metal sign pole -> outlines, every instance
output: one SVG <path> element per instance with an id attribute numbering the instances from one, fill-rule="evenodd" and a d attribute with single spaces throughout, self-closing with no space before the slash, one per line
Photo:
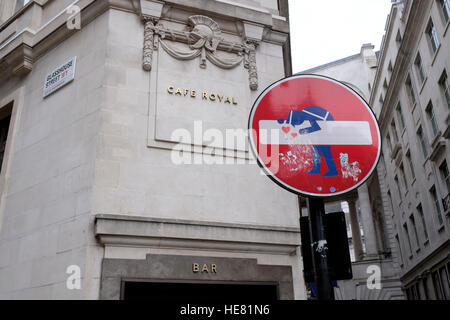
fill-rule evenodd
<path id="1" fill-rule="evenodd" d="M 324 199 L 316 198 L 307 198 L 307 204 L 309 216 L 309 222 L 311 241 L 311 246 L 313 261 L 315 285 L 318 300 L 334 300 L 334 291 L 328 265 L 328 248 L 326 239 L 325 216 Z"/>

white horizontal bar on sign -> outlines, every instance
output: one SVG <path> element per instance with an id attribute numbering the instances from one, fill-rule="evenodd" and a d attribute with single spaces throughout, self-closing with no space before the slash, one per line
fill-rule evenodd
<path id="1" fill-rule="evenodd" d="M 261 144 L 286 145 L 372 145 L 373 142 L 369 123 L 362 121 L 316 121 L 322 130 L 307 134 L 299 134 L 299 130 L 310 127 L 309 121 L 305 121 L 301 126 L 294 127 L 286 124 L 281 125 L 275 120 L 261 120 L 259 123 L 259 136 Z M 289 127 L 289 131 L 287 133 L 287 127 Z M 282 130 L 283 126 L 285 131 Z"/>

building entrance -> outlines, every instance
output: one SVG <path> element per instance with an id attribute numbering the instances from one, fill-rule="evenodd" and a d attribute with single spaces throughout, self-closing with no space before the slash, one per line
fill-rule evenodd
<path id="1" fill-rule="evenodd" d="M 241 284 L 219 283 L 196 283 L 164 282 L 136 282 L 124 281 L 122 284 L 122 300 L 141 300 L 164 301 L 172 301 L 176 300 L 185 301 L 199 300 L 206 301 L 242 300 L 269 301 L 274 301 L 278 299 L 278 288 L 276 284 L 267 283 L 259 284 L 239 283 Z"/>

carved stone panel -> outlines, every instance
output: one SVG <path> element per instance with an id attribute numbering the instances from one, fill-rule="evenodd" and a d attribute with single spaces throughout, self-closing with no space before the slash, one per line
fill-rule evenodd
<path id="1" fill-rule="evenodd" d="M 258 45 L 256 41 L 236 42 L 235 38 L 222 34 L 219 25 L 208 17 L 196 15 L 190 17 L 185 26 L 169 21 L 158 21 L 144 18 L 145 37 L 143 59 L 143 68 L 151 73 L 150 89 L 149 128 L 149 146 L 170 149 L 179 141 L 173 135 L 177 129 L 184 129 L 192 133 L 192 145 L 204 145 L 198 135 L 194 138 L 194 125 L 196 121 L 202 121 L 201 136 L 207 129 L 218 129 L 224 136 L 227 129 L 246 129 L 249 111 L 252 105 L 252 90 L 258 90 L 258 76 L 256 66 L 256 52 Z M 248 147 L 238 146 L 230 149 L 246 152 Z M 226 148 L 224 140 L 217 148 Z"/>
<path id="2" fill-rule="evenodd" d="M 245 58 L 244 67 L 249 70 L 250 82 L 249 87 L 253 90 L 257 90 L 258 84 L 258 77 L 256 67 L 256 55 L 257 41 L 248 41 L 245 43 L 234 42 L 225 40 L 218 24 L 210 18 L 202 15 L 195 15 L 190 17 L 185 31 L 176 30 L 165 27 L 163 23 L 159 23 L 155 25 L 156 19 L 144 16 L 143 19 L 145 24 L 144 31 L 144 53 L 143 68 L 147 71 L 151 71 L 151 55 L 154 47 L 160 46 L 170 55 L 174 58 L 180 60 L 190 60 L 199 58 L 201 68 L 207 68 L 207 60 L 220 68 L 227 69 L 239 67 Z M 187 44 L 181 47 L 174 44 L 177 42 Z"/>

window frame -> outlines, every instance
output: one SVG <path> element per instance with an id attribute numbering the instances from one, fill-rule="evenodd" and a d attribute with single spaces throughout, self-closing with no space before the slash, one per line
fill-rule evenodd
<path id="1" fill-rule="evenodd" d="M 420 241 L 415 220 L 414 214 L 412 213 L 409 217 L 409 221 L 412 227 L 414 233 L 414 237 L 416 241 L 416 246 L 417 244 L 416 250 L 420 249 Z"/>
<path id="2" fill-rule="evenodd" d="M 416 73 L 417 73 L 419 77 L 419 81 L 422 86 L 426 78 L 425 73 L 423 67 L 423 60 L 422 60 L 420 52 L 418 52 L 418 53 L 415 60 L 414 59 L 414 64 L 416 68 Z"/>
<path id="3" fill-rule="evenodd" d="M 450 19 L 450 0 L 439 0 L 440 6 L 441 8 L 441 12 L 444 18 L 444 22 L 445 24 L 449 23 Z"/>
<path id="4" fill-rule="evenodd" d="M 408 165 L 410 170 L 411 176 L 413 180 L 416 179 L 415 171 L 414 166 L 414 162 L 413 164 L 410 150 L 408 150 L 405 155 L 407 159 Z"/>
<path id="5" fill-rule="evenodd" d="M 424 159 L 427 159 L 429 154 L 428 153 L 428 145 L 427 145 L 425 136 L 424 131 L 422 126 L 419 126 L 419 127 L 416 133 L 418 137 L 419 142 L 421 146 L 423 157 L 424 155 Z"/>
<path id="6" fill-rule="evenodd" d="M 425 110 L 427 115 L 428 121 L 430 122 L 431 126 L 431 132 L 433 133 L 433 137 L 434 137 L 438 134 L 439 130 L 439 128 L 436 118 L 432 101 L 430 100 Z"/>
<path id="7" fill-rule="evenodd" d="M 404 264 L 404 259 L 400 240 L 398 232 L 395 236 L 395 237 L 397 244 L 397 245 L 399 249 L 400 265 L 403 266 Z"/>
<path id="8" fill-rule="evenodd" d="M 446 70 L 447 69 L 444 69 L 439 80 L 439 86 L 441 89 L 443 93 L 444 101 L 447 105 L 449 111 L 450 109 L 450 87 L 448 77 Z"/>
<path id="9" fill-rule="evenodd" d="M 435 213 L 438 219 L 439 225 L 440 228 L 444 223 L 443 213 L 440 206 L 440 199 L 438 195 L 437 190 L 435 185 L 433 185 L 430 189 L 429 191 L 433 205 Z"/>
<path id="10" fill-rule="evenodd" d="M 428 231 L 424 214 L 423 209 L 422 203 L 421 203 L 416 207 L 416 211 L 417 211 L 421 221 L 424 235 L 425 241 L 429 240 L 429 235 Z"/>
<path id="11" fill-rule="evenodd" d="M 390 153 L 394 152 L 393 151 L 393 148 L 392 139 L 389 132 L 388 132 L 386 136 L 386 138 L 388 146 Z"/>
<path id="12" fill-rule="evenodd" d="M 402 131 L 405 127 L 405 119 L 403 115 L 402 107 L 400 102 L 399 101 L 396 107 L 396 110 L 397 116 L 399 119 L 400 127 Z"/>
<path id="13" fill-rule="evenodd" d="M 408 186 L 407 182 L 406 175 L 404 168 L 404 166 L 403 162 L 402 162 L 399 167 L 399 170 L 400 174 L 402 177 L 405 190 L 406 193 L 408 190 Z"/>
<path id="14" fill-rule="evenodd" d="M 410 74 L 409 74 L 405 83 L 405 84 L 407 88 L 407 94 L 410 100 L 411 106 L 412 106 L 416 105 L 417 101 L 414 88 L 413 85 Z"/>
<path id="15" fill-rule="evenodd" d="M 16 0 L 15 3 L 14 10 L 14 14 L 18 12 L 22 9 L 29 3 L 33 0 Z"/>
<path id="16" fill-rule="evenodd" d="M 399 135 L 398 133 L 395 119 L 393 118 L 390 125 L 392 133 L 392 134 L 394 141 L 394 146 L 396 146 L 399 142 Z"/>
<path id="17" fill-rule="evenodd" d="M 450 172 L 448 166 L 448 164 L 446 160 L 443 160 L 441 164 L 439 166 L 439 170 L 441 177 L 442 181 L 443 179 L 443 184 L 447 187 L 447 191 L 449 195 L 450 193 Z M 444 165 L 447 173 L 447 175 L 446 176 L 444 170 Z"/>
<path id="18" fill-rule="evenodd" d="M 432 20 L 431 18 L 427 26 L 426 31 L 428 42 L 430 46 L 431 50 L 433 54 L 437 54 L 436 53 L 440 45 L 440 43 L 436 28 Z"/>
<path id="19" fill-rule="evenodd" d="M 411 259 L 413 255 L 411 239 L 410 240 L 409 230 L 407 222 L 404 222 L 403 226 L 403 230 L 405 234 L 407 239 L 407 243 L 409 246 L 409 251 L 410 255 L 409 258 Z"/>

